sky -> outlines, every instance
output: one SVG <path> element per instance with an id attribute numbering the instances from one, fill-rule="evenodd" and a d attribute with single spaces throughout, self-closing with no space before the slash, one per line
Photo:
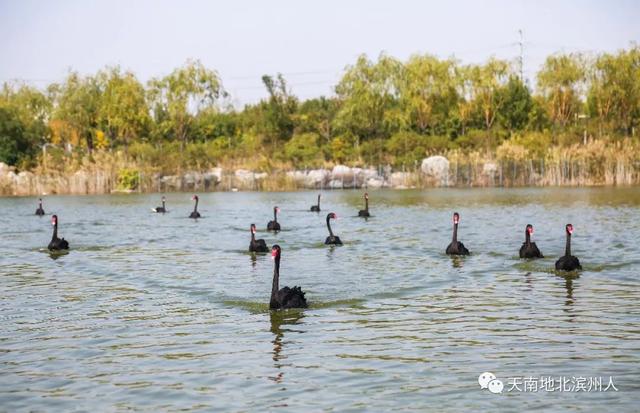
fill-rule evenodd
<path id="1" fill-rule="evenodd" d="M 463 63 L 482 63 L 490 57 L 516 59 L 520 53 L 520 29 L 524 37 L 524 75 L 533 82 L 536 72 L 547 56 L 554 53 L 579 51 L 590 53 L 620 50 L 640 41 L 640 1 L 628 0 L 529 0 L 466 0 L 462 1 L 350 0 L 238 0 L 234 1 L 166 0 L 39 0 L 0 0 L 0 82 L 19 80 L 40 87 L 63 80 L 70 70 L 92 75 L 104 67 L 117 65 L 136 74 L 142 82 L 166 75 L 190 59 L 198 59 L 209 68 L 217 70 L 236 107 L 258 101 L 267 95 L 260 79 L 263 74 L 283 73 L 294 95 L 302 99 L 331 95 L 346 66 L 354 63 L 361 53 L 375 59 L 383 52 L 403 60 L 414 54 L 431 54 L 442 58 L 455 57 Z"/>

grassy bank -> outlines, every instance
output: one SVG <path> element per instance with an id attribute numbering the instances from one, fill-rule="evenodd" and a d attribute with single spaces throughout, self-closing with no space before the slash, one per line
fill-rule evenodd
<path id="1" fill-rule="evenodd" d="M 33 195 L 46 193 L 85 194 L 135 191 L 139 192 L 244 190 L 275 191 L 304 189 L 310 186 L 294 179 L 287 172 L 304 169 L 270 156 L 258 155 L 253 158 L 219 158 L 207 152 L 206 145 L 187 145 L 184 151 L 170 147 L 134 148 L 116 151 L 96 151 L 90 156 L 84 153 L 49 150 L 41 155 L 37 166 L 30 171 L 16 173 L 6 168 L 0 175 L 0 192 L 4 195 Z M 565 146 L 557 145 L 533 147 L 517 138 L 505 141 L 493 151 L 451 149 L 438 153 L 449 160 L 449 171 L 445 182 L 436 182 L 421 171 L 419 162 L 392 168 L 387 165 L 368 165 L 357 159 L 344 162 L 349 167 L 374 168 L 385 187 L 429 187 L 437 185 L 468 187 L 636 185 L 640 183 L 640 145 L 637 139 L 599 139 Z M 332 188 L 349 188 L 367 186 L 366 182 L 352 177 L 333 184 Z M 335 163 L 325 162 L 314 167 L 327 169 L 328 174 Z M 312 186 L 319 189 L 329 189 L 328 179 Z"/>

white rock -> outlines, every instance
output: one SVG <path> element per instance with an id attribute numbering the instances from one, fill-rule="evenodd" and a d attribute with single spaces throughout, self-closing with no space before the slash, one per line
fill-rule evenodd
<path id="1" fill-rule="evenodd" d="M 487 162 L 483 165 L 483 169 L 482 174 L 489 176 L 492 176 L 496 174 L 498 170 L 498 167 L 496 163 L 492 162 Z"/>
<path id="2" fill-rule="evenodd" d="M 347 177 L 352 175 L 352 171 L 350 167 L 343 165 L 336 165 L 332 170 L 331 175 L 332 179 L 336 180 L 337 179 L 343 179 Z"/>
<path id="3" fill-rule="evenodd" d="M 368 188 L 374 188 L 372 189 L 382 188 L 384 184 L 384 181 L 380 178 L 368 178 L 366 182 Z"/>
<path id="4" fill-rule="evenodd" d="M 390 179 L 390 185 L 395 188 L 406 188 L 406 184 L 410 181 L 411 173 L 407 172 L 395 172 L 391 174 Z"/>
<path id="5" fill-rule="evenodd" d="M 449 176 L 449 161 L 445 157 L 441 156 L 432 156 L 422 160 L 421 166 L 421 170 L 423 174 L 430 178 L 434 179 L 439 185 L 447 185 Z"/>

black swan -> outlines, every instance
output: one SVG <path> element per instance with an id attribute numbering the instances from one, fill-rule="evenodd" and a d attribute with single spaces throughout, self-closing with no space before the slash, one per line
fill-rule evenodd
<path id="1" fill-rule="evenodd" d="M 370 217 L 368 201 L 368 193 L 365 193 L 364 195 L 365 205 L 365 209 L 359 211 L 358 216 L 361 217 Z"/>
<path id="2" fill-rule="evenodd" d="M 274 220 L 268 222 L 267 229 L 267 230 L 272 231 L 278 231 L 282 230 L 280 225 L 277 221 L 277 215 L 279 211 L 280 213 L 280 208 L 276 206 L 275 206 L 273 212 L 274 210 Z"/>
<path id="3" fill-rule="evenodd" d="M 267 252 L 269 251 L 268 247 L 263 239 L 260 239 L 256 240 L 255 235 L 256 231 L 256 227 L 255 224 L 251 224 L 251 238 L 249 247 L 249 251 L 252 252 Z"/>
<path id="4" fill-rule="evenodd" d="M 453 230 L 453 235 L 452 242 L 448 246 L 446 250 L 446 255 L 469 255 L 469 251 L 462 242 L 457 241 L 457 233 L 458 225 L 460 218 L 459 214 L 456 211 L 453 215 L 453 221 L 454 225 Z"/>
<path id="5" fill-rule="evenodd" d="M 39 198 L 39 205 L 35 212 L 36 215 L 41 216 L 45 215 L 45 212 L 42 206 L 42 200 L 43 199 Z"/>
<path id="6" fill-rule="evenodd" d="M 162 206 L 160 207 L 153 208 L 152 211 L 158 213 L 163 213 L 167 212 L 165 202 L 165 198 L 166 197 L 162 196 Z"/>
<path id="7" fill-rule="evenodd" d="M 320 212 L 320 200 L 321 196 L 322 195 L 318 194 L 317 203 L 317 205 L 313 205 L 310 207 L 310 211 L 313 212 Z"/>
<path id="8" fill-rule="evenodd" d="M 329 233 L 329 236 L 327 237 L 325 241 L 325 245 L 342 245 L 342 243 L 339 237 L 334 235 L 331 228 L 330 223 L 330 219 L 337 219 L 337 215 L 334 213 L 329 213 L 326 218 L 326 222 Z"/>
<path id="9" fill-rule="evenodd" d="M 272 248 L 272 257 L 275 261 L 272 289 L 270 301 L 270 309 L 307 308 L 307 303 L 305 298 L 305 294 L 301 289 L 301 287 L 295 286 L 293 288 L 285 287 L 279 290 L 279 273 L 281 254 L 281 249 L 279 245 L 274 245 Z"/>
<path id="10" fill-rule="evenodd" d="M 566 242 L 565 255 L 561 257 L 556 261 L 555 266 L 556 270 L 572 271 L 577 269 L 581 270 L 582 268 L 578 258 L 571 255 L 571 237 L 573 230 L 572 224 L 566 224 Z"/>
<path id="11" fill-rule="evenodd" d="M 195 200 L 194 210 L 191 213 L 189 217 L 192 218 L 200 218 L 201 216 L 199 212 L 197 210 L 199 199 L 200 198 L 196 195 L 195 194 L 192 198 L 192 200 Z"/>
<path id="12" fill-rule="evenodd" d="M 527 224 L 525 231 L 525 241 L 520 248 L 519 253 L 520 258 L 544 258 L 542 254 L 538 248 L 535 242 L 531 242 L 530 238 L 534 231 L 532 224 Z"/>
<path id="13" fill-rule="evenodd" d="M 54 228 L 52 238 L 48 245 L 48 249 L 53 251 L 56 250 L 69 250 L 69 243 L 64 238 L 60 239 L 57 235 L 58 225 L 58 219 L 57 215 L 52 215 L 52 224 Z"/>

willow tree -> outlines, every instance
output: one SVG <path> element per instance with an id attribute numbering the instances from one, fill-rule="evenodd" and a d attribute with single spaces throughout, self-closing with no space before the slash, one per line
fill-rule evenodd
<path id="1" fill-rule="evenodd" d="M 566 55 L 551 56 L 547 58 L 537 76 L 539 93 L 544 97 L 546 104 L 546 109 L 550 118 L 555 124 L 563 127 L 580 112 L 581 102 L 581 93 L 585 78 L 585 66 L 583 57 L 579 54 L 564 54 Z"/>
<path id="2" fill-rule="evenodd" d="M 150 121 L 149 108 L 147 104 L 144 87 L 131 72 L 121 73 L 120 68 L 116 67 L 101 73 L 100 76 L 104 77 L 104 90 L 99 109 L 99 122 L 101 126 L 107 133 L 112 142 L 121 142 L 127 145 L 133 140 L 139 138 L 144 132 L 148 126 Z"/>
<path id="3" fill-rule="evenodd" d="M 431 55 L 414 55 L 403 65 L 400 76 L 396 77 L 397 83 L 396 87 L 398 92 L 402 112 L 405 118 L 409 120 L 411 127 L 421 133 L 433 132 L 436 127 L 443 126 L 455 108 L 458 98 L 458 94 L 456 89 L 455 68 L 456 64 L 454 60 L 441 60 Z"/>
<path id="4" fill-rule="evenodd" d="M 628 50 L 623 50 L 616 54 L 601 54 L 595 61 L 589 73 L 590 86 L 588 93 L 588 104 L 592 117 L 597 117 L 601 126 L 604 124 L 614 129 L 620 130 L 630 134 L 640 115 L 640 49 L 636 46 Z"/>
<path id="5" fill-rule="evenodd" d="M 10 165 L 17 165 L 24 167 L 32 165 L 38 152 L 39 144 L 43 144 L 48 134 L 47 121 L 51 107 L 51 102 L 43 93 L 30 86 L 4 83 L 0 89 L 0 162 L 4 162 Z"/>
<path id="6" fill-rule="evenodd" d="M 188 140 L 190 130 L 195 114 L 204 109 L 210 110 L 215 109 L 217 101 L 221 98 L 227 96 L 217 72 L 203 66 L 201 62 L 188 60 L 185 65 L 175 70 L 170 74 L 162 78 L 155 78 L 149 81 L 149 97 L 152 104 L 159 128 L 166 134 L 180 142 L 182 150 Z"/>
<path id="7" fill-rule="evenodd" d="M 261 101 L 259 106 L 261 118 L 260 127 L 261 131 L 270 138 L 274 150 L 278 141 L 285 141 L 291 138 L 294 128 L 294 116 L 296 112 L 298 103 L 296 98 L 288 88 L 285 80 L 281 73 L 276 76 L 262 75 L 262 81 L 269 95 L 268 99 Z"/>
<path id="8" fill-rule="evenodd" d="M 49 91 L 54 101 L 54 109 L 52 115 L 52 120 L 62 122 L 71 130 L 70 134 L 77 136 L 84 141 L 89 154 L 93 153 L 94 145 L 94 137 L 98 124 L 100 102 L 102 95 L 102 86 L 99 79 L 94 76 L 88 76 L 84 77 L 75 72 L 71 72 L 62 84 L 54 84 L 49 87 Z"/>
<path id="9" fill-rule="evenodd" d="M 497 116 L 505 101 L 505 94 L 499 92 L 505 85 L 509 77 L 509 67 L 506 61 L 491 58 L 483 65 L 472 65 L 467 72 L 469 83 L 470 100 L 475 108 L 481 113 L 485 129 L 490 130 L 494 123 Z"/>
<path id="10" fill-rule="evenodd" d="M 401 114 L 398 110 L 398 96 L 396 84 L 396 79 L 401 69 L 402 64 L 397 60 L 383 54 L 375 64 L 364 55 L 361 55 L 353 66 L 348 66 L 344 74 L 335 89 L 340 103 L 340 108 L 334 121 L 336 128 L 364 139 L 388 135 L 390 130 L 407 124 L 407 119 L 403 119 Z"/>

